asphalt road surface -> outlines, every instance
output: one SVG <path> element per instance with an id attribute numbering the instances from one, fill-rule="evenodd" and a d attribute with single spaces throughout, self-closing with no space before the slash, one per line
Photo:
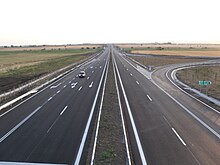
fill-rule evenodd
<path id="1" fill-rule="evenodd" d="M 163 87 L 169 83 L 166 77 L 163 77 L 165 72 L 158 72 L 159 76 L 157 83 L 149 76 L 145 76 L 138 71 L 138 66 L 127 58 L 112 46 L 106 48 L 103 53 L 92 60 L 78 67 L 73 69 L 70 73 L 44 88 L 22 103 L 6 112 L 0 111 L 0 164 L 3 162 L 22 162 L 43 163 L 66 164 L 85 164 L 87 149 L 91 133 L 90 129 L 94 123 L 94 114 L 97 113 L 99 96 L 100 97 L 103 85 L 103 81 L 106 71 L 106 67 L 111 51 L 116 74 L 122 107 L 127 133 L 130 151 L 133 164 L 168 165 L 195 165 L 193 164 L 215 165 L 220 164 L 220 153 L 219 126 L 209 120 L 209 116 L 203 116 L 198 111 L 207 111 L 207 107 L 199 103 L 195 100 L 190 100 L 188 95 L 180 94 L 175 86 L 169 85 L 169 89 Z M 86 74 L 86 78 L 79 78 L 78 75 L 81 70 L 85 70 Z"/>
<path id="2" fill-rule="evenodd" d="M 113 52 L 125 92 L 129 106 L 127 106 L 125 96 L 120 97 L 124 102 L 123 106 L 125 117 L 127 122 L 129 138 L 135 164 L 153 164 L 157 165 L 163 164 L 175 165 L 210 164 L 220 164 L 220 142 L 219 138 L 197 120 L 179 104 L 173 99 L 172 99 L 153 83 L 153 81 L 137 71 L 137 66 L 133 62 L 129 60 L 122 54 L 115 49 L 114 48 Z M 195 109 L 204 110 L 201 108 L 208 108 L 195 104 L 187 105 L 187 110 Z M 140 144 L 138 144 L 137 138 L 134 136 L 136 127 L 140 141 Z M 131 125 L 132 120 L 129 114 L 129 108 L 135 124 L 135 128 Z M 190 96 L 185 95 L 183 99 Z M 120 93 L 123 93 L 122 88 Z M 142 150 L 144 154 L 141 154 Z M 219 127 L 215 129 L 219 129 Z"/>
<path id="3" fill-rule="evenodd" d="M 61 78 L 40 91 L 20 105 L 12 109 L 7 113 L 0 112 L 0 162 L 21 162 L 44 163 L 66 164 L 83 163 L 86 156 L 82 151 L 86 151 L 85 147 L 86 140 L 83 144 L 83 140 L 87 139 L 88 134 L 84 134 L 85 130 L 89 127 L 88 123 L 89 119 L 93 119 L 92 111 L 96 111 L 97 99 L 103 86 L 102 82 L 105 72 L 107 61 L 109 54 L 109 50 L 107 47 L 104 52 L 92 60 L 79 66 L 71 71 L 69 74 Z M 79 78 L 78 75 L 81 70 L 83 70 L 87 73 L 85 78 Z"/>

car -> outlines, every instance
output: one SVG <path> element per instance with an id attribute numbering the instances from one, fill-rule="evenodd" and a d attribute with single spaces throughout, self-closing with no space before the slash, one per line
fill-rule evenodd
<path id="1" fill-rule="evenodd" d="M 84 78 L 86 76 L 85 71 L 80 71 L 79 76 L 78 74 L 79 78 Z"/>

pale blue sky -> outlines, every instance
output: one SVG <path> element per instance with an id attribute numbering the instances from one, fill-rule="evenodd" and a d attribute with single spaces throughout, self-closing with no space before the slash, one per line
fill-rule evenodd
<path id="1" fill-rule="evenodd" d="M 127 43 L 144 42 L 220 42 L 220 25 L 219 20 L 220 12 L 219 8 L 220 4 L 219 0 L 135 0 L 0 0 L 1 7 L 0 12 L 1 17 L 0 32 L 0 45 L 53 44 L 66 44 L 89 43 L 118 43 L 123 42 Z"/>

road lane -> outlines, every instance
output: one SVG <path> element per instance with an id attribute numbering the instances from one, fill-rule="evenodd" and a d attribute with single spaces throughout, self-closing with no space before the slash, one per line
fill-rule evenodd
<path id="1" fill-rule="evenodd" d="M 100 61 L 103 65 L 106 63 L 103 59 L 107 57 L 110 51 L 106 50 L 103 54 L 96 58 L 101 60 L 94 60 L 88 64 L 80 68 L 87 69 L 86 73 L 90 78 L 89 80 L 85 78 L 81 79 L 77 77 L 80 67 L 67 76 L 62 78 L 52 85 L 46 89 L 14 109 L 6 115 L 0 118 L 0 125 L 1 129 L 0 134 L 0 138 L 15 128 L 17 129 L 0 143 L 0 161 L 38 162 L 57 163 L 72 163 L 74 160 L 78 151 L 79 146 L 87 121 L 96 91 L 104 68 L 95 69 L 92 73 L 89 67 Z M 82 87 L 80 91 L 76 88 L 71 88 L 72 86 L 70 82 L 73 80 L 78 82 L 73 82 L 75 86 Z M 93 81 L 93 87 L 89 88 L 91 81 Z M 23 122 L 19 125 L 22 120 Z"/>
<path id="2" fill-rule="evenodd" d="M 220 156 L 219 154 L 220 149 L 219 140 L 212 136 L 209 131 L 196 121 L 188 114 L 183 111 L 181 107 L 168 97 L 159 89 L 129 64 L 115 51 L 116 59 L 125 88 L 134 118 L 145 154 L 147 163 L 152 164 L 218 164 Z M 153 101 L 149 101 L 148 94 Z M 133 77 L 129 76 L 132 72 Z M 124 68 L 122 63 L 126 66 Z M 133 156 L 136 158 L 137 154 Z M 138 81 L 139 85 L 135 82 Z M 168 120 L 170 124 L 167 123 Z"/>

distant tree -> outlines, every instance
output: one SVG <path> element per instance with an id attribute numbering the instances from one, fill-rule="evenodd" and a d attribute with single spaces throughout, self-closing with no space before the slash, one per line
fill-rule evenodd
<path id="1" fill-rule="evenodd" d="M 13 46 L 15 45 L 11 45 L 11 48 L 15 47 Z"/>
<path id="2" fill-rule="evenodd" d="M 88 46 L 87 49 L 90 49 Z"/>
<path id="3" fill-rule="evenodd" d="M 81 49 L 84 49 L 84 47 L 81 47 Z"/>

